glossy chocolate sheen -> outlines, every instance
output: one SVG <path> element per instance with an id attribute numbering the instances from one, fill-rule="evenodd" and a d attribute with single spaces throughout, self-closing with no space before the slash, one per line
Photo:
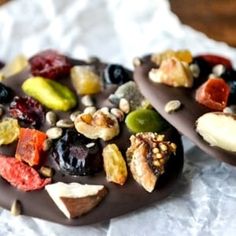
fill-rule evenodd
<path id="1" fill-rule="evenodd" d="M 49 158 L 47 154 L 45 154 L 46 163 L 54 168 L 57 171 L 53 177 L 53 182 L 61 181 L 66 183 L 75 182 L 90 184 L 99 184 L 104 185 L 108 190 L 108 194 L 100 204 L 90 212 L 76 219 L 67 219 L 61 211 L 57 207 L 44 189 L 30 192 L 22 192 L 13 187 L 0 177 L 0 205 L 6 209 L 10 209 L 12 202 L 17 198 L 22 204 L 23 208 L 22 214 L 39 218 L 62 224 L 75 226 L 96 223 L 124 214 L 160 200 L 166 197 L 170 192 L 175 190 L 175 184 L 182 171 L 183 165 L 183 149 L 180 135 L 174 128 L 170 128 L 165 132 L 166 137 L 177 144 L 177 151 L 175 156 L 172 156 L 167 164 L 165 174 L 160 177 L 156 189 L 151 193 L 147 192 L 135 182 L 130 173 L 126 185 L 120 186 L 107 182 L 104 172 L 91 176 L 75 177 L 62 174 L 58 169 L 54 161 Z M 29 72 L 25 71 L 4 81 L 5 84 L 13 88 L 18 95 L 23 95 L 21 88 L 21 83 L 28 77 Z M 130 134 L 123 123 L 119 136 L 110 141 L 110 143 L 116 143 L 124 153 L 129 145 L 129 140 Z M 116 86 L 109 86 L 102 93 L 96 96 L 96 106 L 101 107 L 105 105 L 109 105 L 107 98 L 114 90 Z M 0 153 L 3 154 L 14 156 L 16 144 L 9 145 L 0 147 Z M 72 88 L 69 78 L 60 80 L 60 82 L 65 84 Z M 104 68 L 104 64 L 96 63 L 96 67 L 100 72 Z M 58 113 L 60 117 L 69 117 L 69 112 L 67 113 Z M 84 62 L 75 60 L 71 60 L 73 64 L 84 64 Z M 45 130 L 48 128 L 46 124 L 40 130 Z M 84 107 L 80 104 L 77 106 L 81 109 Z M 102 141 L 102 145 L 106 144 Z"/>
<path id="2" fill-rule="evenodd" d="M 236 153 L 223 150 L 219 148 L 210 146 L 207 142 L 205 142 L 199 134 L 195 130 L 195 123 L 198 118 L 202 115 L 208 112 L 211 112 L 211 110 L 195 101 L 195 94 L 197 86 L 196 83 L 193 88 L 176 88 L 162 84 L 152 82 L 148 76 L 149 71 L 155 66 L 150 60 L 149 56 L 143 58 L 141 66 L 136 67 L 134 73 L 134 78 L 140 89 L 142 93 L 150 102 L 165 119 L 172 125 L 178 129 L 178 131 L 185 135 L 192 141 L 200 148 L 211 156 L 228 163 L 232 165 L 236 165 Z M 179 100 L 181 103 L 181 109 L 175 112 L 170 113 L 166 113 L 164 109 L 166 103 L 171 100 Z M 198 81 L 203 82 L 205 78 L 202 78 Z"/>

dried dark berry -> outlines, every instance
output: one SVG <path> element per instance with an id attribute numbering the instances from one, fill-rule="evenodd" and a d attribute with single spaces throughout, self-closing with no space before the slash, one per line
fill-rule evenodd
<path id="1" fill-rule="evenodd" d="M 28 96 L 22 97 L 15 96 L 13 100 L 10 104 L 9 111 L 10 116 L 16 118 L 25 125 L 27 126 L 31 126 L 35 128 L 39 128 L 42 123 L 44 119 L 44 110 L 42 106 L 39 102 Z"/>
<path id="2" fill-rule="evenodd" d="M 40 76 L 45 77 L 50 79 L 54 79 L 63 76 L 69 75 L 71 67 L 71 65 L 65 56 L 60 54 L 56 51 L 52 50 L 46 50 L 44 51 L 39 53 L 32 57 L 29 61 L 29 62 L 31 66 L 31 71 L 34 76 Z"/>
<path id="3" fill-rule="evenodd" d="M 232 80 L 232 81 L 236 80 L 236 70 L 232 69 L 226 69 L 220 77 L 222 78 L 226 81 Z"/>
<path id="4" fill-rule="evenodd" d="M 83 176 L 88 175 L 92 175 L 102 170 L 103 166 L 102 155 L 102 151 L 100 146 L 98 142 L 94 140 L 91 140 L 83 136 L 73 129 L 68 129 L 62 137 L 55 143 L 53 148 L 51 154 L 58 164 L 62 172 L 71 175 L 78 175 Z"/>
<path id="5" fill-rule="evenodd" d="M 0 63 L 0 69 L 1 69 L 5 66 L 5 62 L 4 64 L 1 60 Z"/>
<path id="6" fill-rule="evenodd" d="M 13 92 L 12 89 L 4 85 L 5 84 L 0 83 L 0 103 L 8 103 L 12 100 L 13 96 Z"/>
<path id="7" fill-rule="evenodd" d="M 230 89 L 230 95 L 229 93 L 228 104 L 226 105 L 232 105 L 236 104 L 236 80 L 230 80 L 228 81 L 227 82 L 227 83 Z"/>
<path id="8" fill-rule="evenodd" d="M 120 65 L 115 64 L 111 64 L 107 66 L 104 71 L 104 79 L 106 83 L 111 84 L 122 84 L 131 80 L 131 78 L 128 72 L 125 68 Z"/>

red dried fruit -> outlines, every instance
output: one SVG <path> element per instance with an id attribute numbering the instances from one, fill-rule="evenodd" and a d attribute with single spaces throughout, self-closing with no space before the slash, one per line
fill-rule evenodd
<path id="1" fill-rule="evenodd" d="M 42 106 L 39 102 L 28 96 L 22 97 L 15 96 L 13 100 L 10 104 L 9 111 L 10 116 L 11 116 L 15 118 L 22 122 L 26 125 L 30 125 L 33 127 L 40 127 L 40 126 L 44 119 L 44 110 Z"/>
<path id="2" fill-rule="evenodd" d="M 43 144 L 46 138 L 46 134 L 40 131 L 33 129 L 21 128 L 20 131 L 19 140 L 17 146 L 16 153 L 15 155 L 16 159 L 21 160 L 27 163 L 31 166 L 37 165 L 40 163 L 41 159 L 40 155 L 42 151 L 43 147 Z"/>
<path id="3" fill-rule="evenodd" d="M 31 71 L 34 76 L 40 76 L 45 77 L 50 79 L 54 79 L 62 76 L 69 75 L 71 67 L 71 65 L 65 56 L 60 54 L 56 51 L 52 50 L 46 50 L 37 54 L 31 58 L 30 58 L 29 62 L 31 66 Z"/>
<path id="4" fill-rule="evenodd" d="M 200 103 L 213 110 L 220 111 L 221 111 L 226 107 L 229 95 L 230 89 L 226 82 L 223 79 L 219 78 L 212 78 L 210 79 L 209 79 L 197 89 L 196 94 L 196 101 Z"/>
<path id="5" fill-rule="evenodd" d="M 212 54 L 203 54 L 205 55 L 200 55 L 194 58 L 197 59 L 202 59 L 208 63 L 209 65 L 213 67 L 214 66 L 218 64 L 222 64 L 223 65 L 228 69 L 232 69 L 232 64 L 230 60 L 224 57 Z"/>
<path id="6" fill-rule="evenodd" d="M 24 163 L 14 158 L 1 155 L 0 156 L 0 175 L 12 185 L 20 190 L 25 191 L 30 191 L 40 189 L 51 182 L 51 178 L 42 179 L 36 170 Z"/>

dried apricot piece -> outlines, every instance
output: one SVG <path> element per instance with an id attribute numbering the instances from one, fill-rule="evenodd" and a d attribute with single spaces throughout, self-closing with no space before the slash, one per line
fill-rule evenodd
<path id="1" fill-rule="evenodd" d="M 210 79 L 209 79 L 197 89 L 196 94 L 196 101 L 205 106 L 213 110 L 220 111 L 221 111 L 226 107 L 230 91 L 230 89 L 226 82 L 223 79 L 219 78 L 212 78 Z"/>
<path id="2" fill-rule="evenodd" d="M 20 131 L 20 127 L 19 127 L 17 119 L 11 118 L 4 118 L 0 123 L 0 145 L 7 144 L 9 144 L 16 140 L 18 138 Z"/>
<path id="3" fill-rule="evenodd" d="M 15 157 L 18 159 L 23 161 L 27 163 L 31 166 L 37 165 L 40 163 L 41 159 L 40 155 L 43 149 L 43 144 L 46 138 L 46 134 L 40 131 L 34 129 L 22 128 L 21 127 L 20 132 L 19 140 L 18 142 Z"/>
<path id="4" fill-rule="evenodd" d="M 123 185 L 126 181 L 128 173 L 127 172 L 126 162 L 125 161 L 123 157 L 116 144 L 108 144 L 103 150 L 103 154 L 104 168 L 106 173 L 106 177 L 109 182 L 113 182 L 117 184 Z"/>

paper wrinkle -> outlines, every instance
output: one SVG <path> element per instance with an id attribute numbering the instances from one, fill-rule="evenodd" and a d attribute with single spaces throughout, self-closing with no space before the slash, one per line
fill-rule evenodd
<path id="1" fill-rule="evenodd" d="M 1 47 L 0 58 L 8 61 L 16 55 L 23 52 L 28 57 L 43 49 L 53 48 L 77 58 L 86 58 L 95 54 L 106 61 L 121 63 L 132 68 L 132 57 L 139 56 L 152 52 L 158 52 L 168 49 L 190 49 L 194 54 L 201 53 L 217 53 L 229 57 L 236 66 L 236 50 L 223 43 L 216 42 L 208 38 L 203 34 L 181 24 L 179 20 L 169 9 L 169 2 L 165 0 L 131 0 L 127 1 L 123 0 L 96 0 L 92 1 L 86 0 L 49 0 L 45 1 L 37 0 L 18 0 L 5 5 L 0 8 L 0 43 Z M 167 198 L 160 202 L 126 215 L 95 225 L 79 227 L 69 227 L 25 216 L 12 217 L 7 210 L 0 210 L 0 236 L 21 235 L 41 236 L 82 235 L 108 235 L 112 236 L 133 235 L 179 235 L 183 236 L 226 235 L 236 235 L 236 168 L 209 157 L 194 146 L 188 139 L 184 138 L 185 154 L 185 164 L 183 174 L 176 185 L 176 190 Z"/>

